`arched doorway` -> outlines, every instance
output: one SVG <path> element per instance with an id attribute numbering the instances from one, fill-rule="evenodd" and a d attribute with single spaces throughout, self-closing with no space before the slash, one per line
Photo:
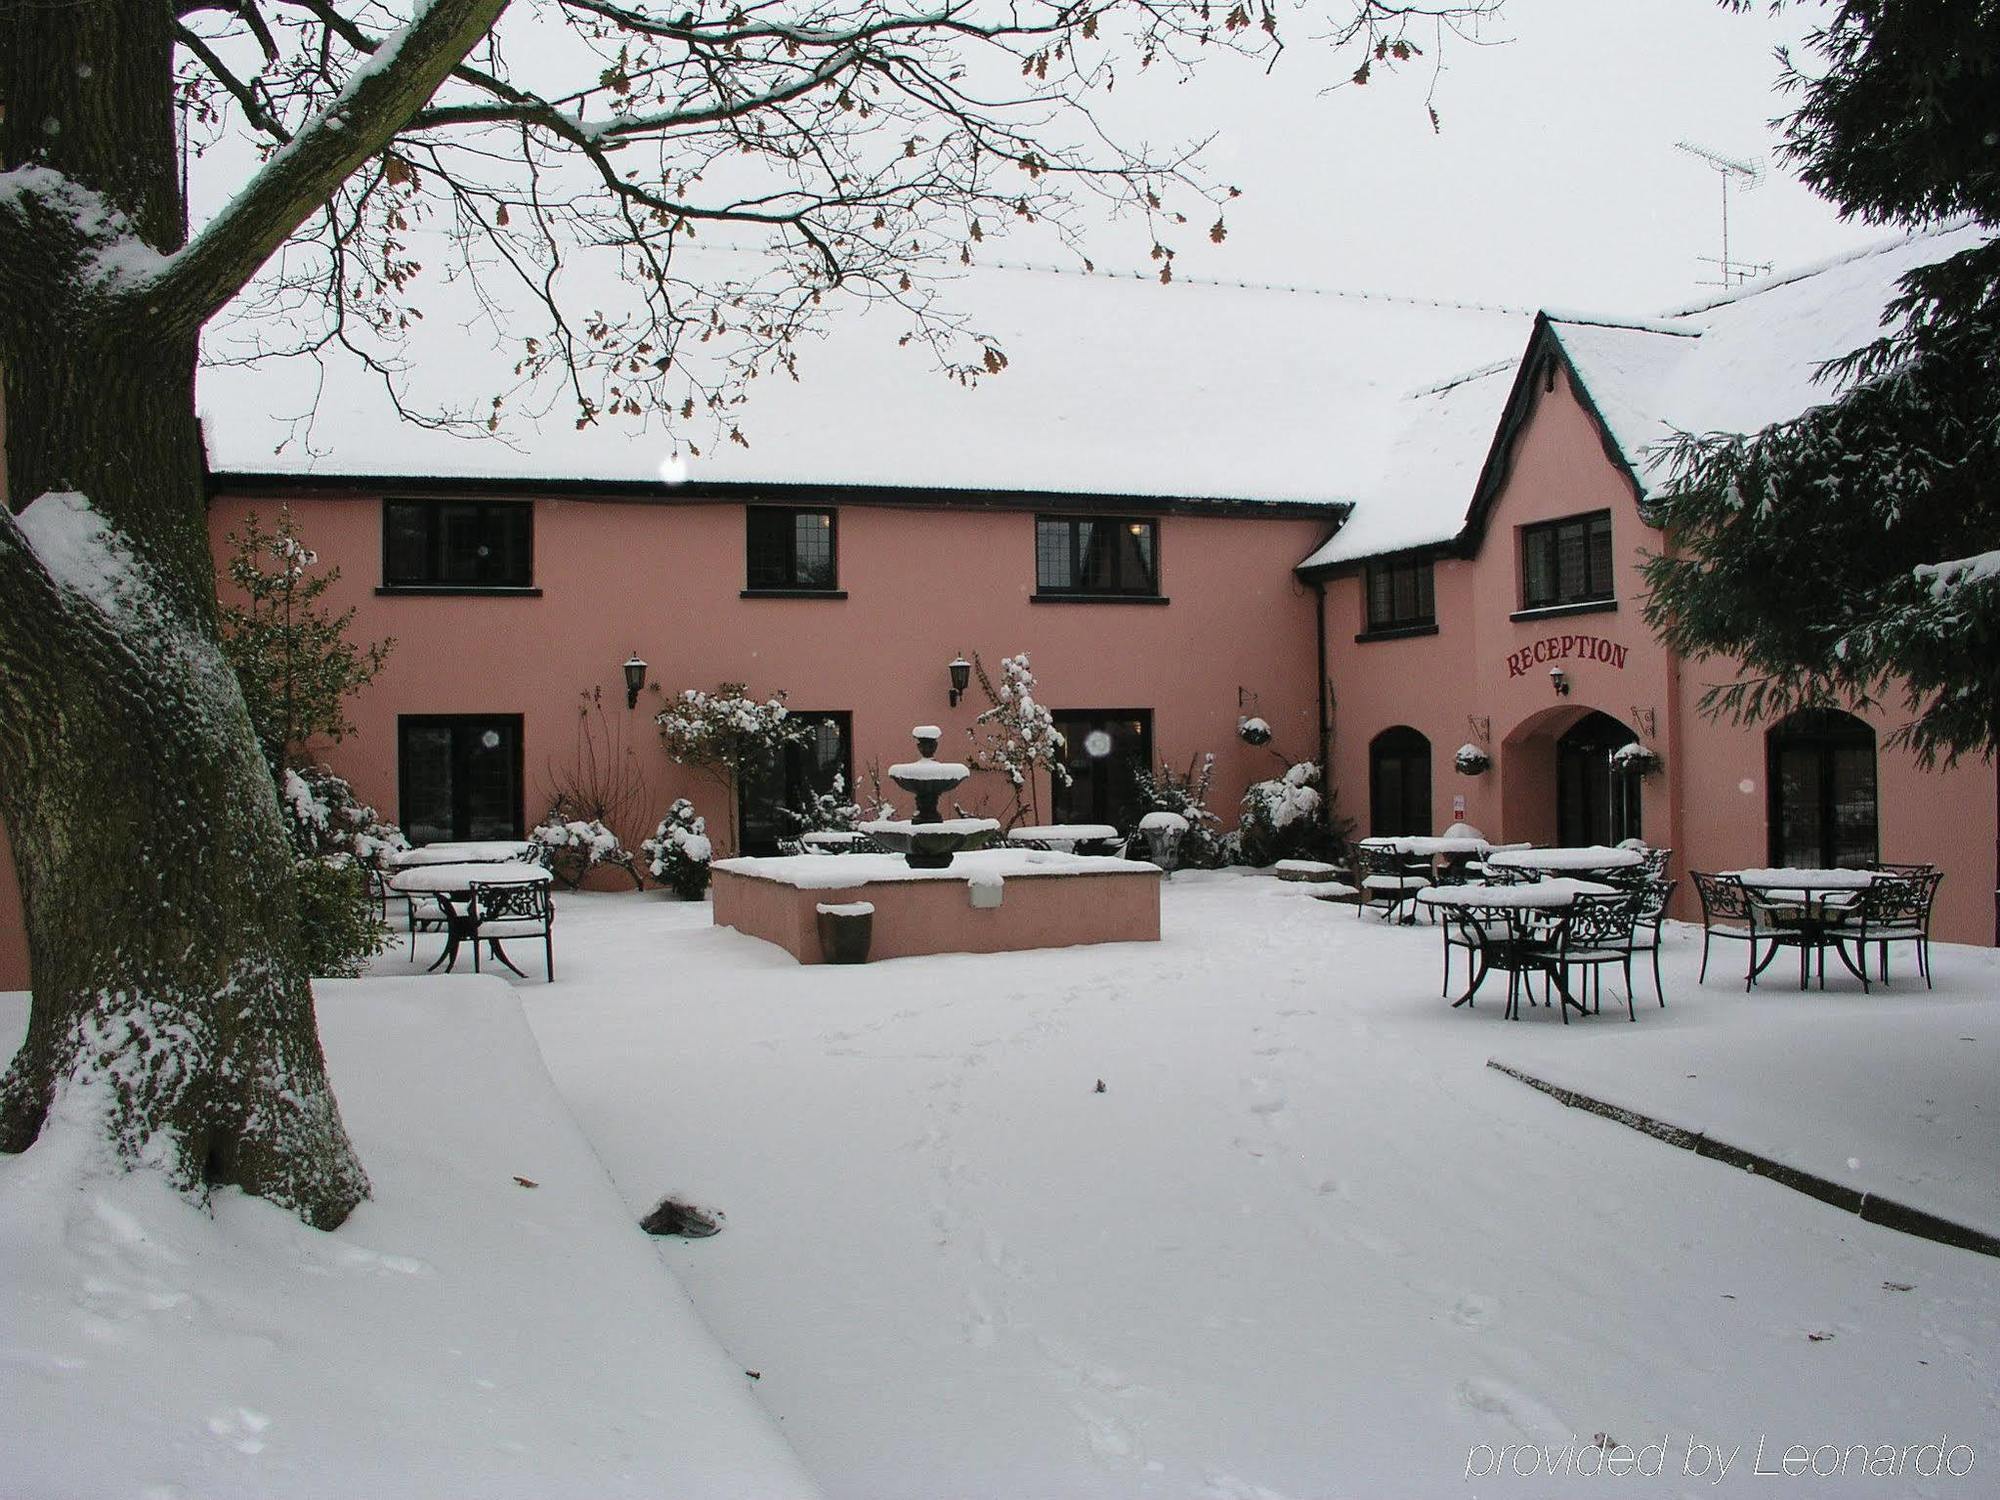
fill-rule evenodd
<path id="1" fill-rule="evenodd" d="M 1636 732 L 1605 713 L 1591 711 L 1556 740 L 1556 783 L 1557 843 L 1566 846 L 1611 845 L 1629 838 L 1642 838 L 1640 779 L 1616 769 L 1611 757 L 1619 748 L 1637 741 Z"/>
<path id="2" fill-rule="evenodd" d="M 1377 735 L 1370 743 L 1370 834 L 1374 836 L 1427 835 L 1433 833 L 1431 806 L 1431 747 L 1428 738 L 1410 726 L 1395 726 Z"/>
<path id="3" fill-rule="evenodd" d="M 1862 867 L 1874 862 L 1879 852 L 1876 783 L 1876 735 L 1870 726 L 1856 716 L 1835 709 L 1802 709 L 1776 722 L 1767 734 L 1768 833 L 1770 862 L 1773 866 L 1811 868 Z"/>

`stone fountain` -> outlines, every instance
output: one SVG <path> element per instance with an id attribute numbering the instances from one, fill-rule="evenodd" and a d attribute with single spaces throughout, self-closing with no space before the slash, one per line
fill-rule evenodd
<path id="1" fill-rule="evenodd" d="M 939 762 L 934 756 L 942 733 L 936 726 L 922 725 L 912 730 L 919 754 L 917 761 L 890 766 L 888 774 L 899 787 L 911 794 L 917 807 L 912 821 L 880 820 L 862 824 L 861 831 L 888 851 L 903 854 L 911 869 L 942 869 L 950 866 L 957 852 L 980 846 L 1000 828 L 997 820 L 980 818 L 943 819 L 938 810 L 939 801 L 972 774 L 966 764 Z"/>

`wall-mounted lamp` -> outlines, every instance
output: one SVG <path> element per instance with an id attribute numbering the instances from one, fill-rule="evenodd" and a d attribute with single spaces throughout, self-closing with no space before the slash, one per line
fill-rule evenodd
<path id="1" fill-rule="evenodd" d="M 948 663 L 950 685 L 949 702 L 952 707 L 957 707 L 969 684 L 972 664 L 961 656 Z"/>
<path id="2" fill-rule="evenodd" d="M 1570 694 L 1570 684 L 1568 675 L 1565 669 L 1559 665 L 1550 667 L 1549 674 L 1556 694 L 1564 698 Z"/>
<path id="3" fill-rule="evenodd" d="M 636 707 L 637 699 L 644 685 L 648 664 L 635 650 L 623 664 L 623 672 L 628 702 L 628 710 Z"/>

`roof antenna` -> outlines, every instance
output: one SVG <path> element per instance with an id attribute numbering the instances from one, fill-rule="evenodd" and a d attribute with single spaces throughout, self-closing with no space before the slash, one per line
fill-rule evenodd
<path id="1" fill-rule="evenodd" d="M 1718 267 L 1719 280 L 1700 280 L 1698 284 L 1732 289 L 1772 269 L 1770 262 L 1735 261 L 1731 258 L 1729 243 L 1729 201 L 1732 178 L 1738 182 L 1740 191 L 1749 191 L 1760 185 L 1765 177 L 1765 167 L 1760 159 L 1744 160 L 1728 157 L 1716 151 L 1683 140 L 1675 143 L 1675 148 L 1700 160 L 1717 172 L 1721 191 L 1721 252 L 1719 257 L 1696 257 L 1700 261 Z"/>

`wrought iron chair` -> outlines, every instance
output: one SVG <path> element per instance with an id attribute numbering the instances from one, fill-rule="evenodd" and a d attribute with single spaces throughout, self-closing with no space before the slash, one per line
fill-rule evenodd
<path id="1" fill-rule="evenodd" d="M 1637 891 L 1616 894 L 1578 896 L 1564 912 L 1555 928 L 1556 952 L 1555 961 L 1563 975 L 1563 988 L 1568 989 L 1568 973 L 1574 968 L 1584 969 L 1592 1013 L 1601 1009 L 1602 969 L 1616 963 L 1624 974 L 1629 1019 L 1636 1021 L 1633 999 L 1632 962 L 1636 921 L 1644 896 Z"/>
<path id="2" fill-rule="evenodd" d="M 507 956 L 499 944 L 507 938 L 538 937 L 544 942 L 547 979 L 553 981 L 552 931 L 554 906 L 547 884 L 494 884 L 475 882 L 471 883 L 471 937 L 475 973 L 480 971 L 480 943 L 488 944 L 495 959 L 517 975 L 526 976 Z"/>
<path id="3" fill-rule="evenodd" d="M 1660 1006 L 1664 1009 L 1664 997 L 1660 968 L 1661 928 L 1666 907 L 1679 882 L 1672 880 L 1653 880 L 1635 889 L 1633 893 L 1639 897 L 1630 947 L 1635 953 L 1650 951 L 1656 993 Z"/>
<path id="4" fill-rule="evenodd" d="M 1691 871 L 1702 910 L 1703 950 L 1698 982 L 1704 982 L 1711 940 L 1718 938 L 1747 941 L 1750 953 L 1745 986 L 1746 992 L 1752 988 L 1760 968 L 1757 945 L 1762 942 L 1780 945 L 1801 941 L 1796 931 L 1788 938 L 1784 931 L 1760 926 L 1760 909 L 1769 915 L 1734 876 Z"/>
<path id="5" fill-rule="evenodd" d="M 1357 906 L 1357 918 L 1366 908 L 1379 907 L 1387 917 L 1394 918 L 1406 906 L 1414 910 L 1417 893 L 1433 884 L 1429 877 L 1410 873 L 1401 857 L 1391 849 L 1362 840 L 1352 846 L 1355 882 L 1361 893 Z"/>
<path id="6" fill-rule="evenodd" d="M 1830 932 L 1835 943 L 1854 946 L 1857 970 L 1867 993 L 1866 950 L 1869 945 L 1877 947 L 1879 981 L 1888 981 L 1888 944 L 1902 941 L 1915 945 L 1919 971 L 1929 989 L 1932 985 L 1930 970 L 1930 923 L 1935 894 L 1943 876 L 1934 866 L 1914 873 L 1877 878 L 1862 895 L 1850 919 Z"/>

